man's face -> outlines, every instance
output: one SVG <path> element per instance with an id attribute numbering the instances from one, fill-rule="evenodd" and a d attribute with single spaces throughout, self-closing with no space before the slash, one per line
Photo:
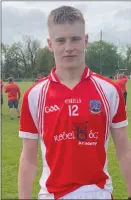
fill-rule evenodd
<path id="1" fill-rule="evenodd" d="M 54 53 L 54 54 L 56 65 L 57 67 L 57 65 L 63 68 L 78 68 L 82 66 L 85 61 L 85 48 L 87 48 L 88 38 L 88 36 L 85 36 L 85 29 L 84 24 L 79 22 L 76 22 L 72 24 L 65 23 L 67 24 L 59 24 L 57 25 L 53 24 L 51 25 L 53 26 L 49 27 L 49 31 L 50 39 L 48 39 L 48 44 L 50 51 Z"/>

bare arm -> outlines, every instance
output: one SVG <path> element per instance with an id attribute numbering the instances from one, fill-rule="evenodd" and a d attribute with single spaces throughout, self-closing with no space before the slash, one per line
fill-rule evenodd
<path id="1" fill-rule="evenodd" d="M 31 199 L 32 188 L 35 175 L 36 171 L 37 164 L 37 160 L 38 144 L 38 140 L 34 139 L 24 139 L 23 145 L 23 149 L 21 154 L 20 161 L 19 171 L 18 178 L 18 185 L 19 199 Z"/>
<path id="2" fill-rule="evenodd" d="M 18 88 L 18 99 L 20 99 L 21 95 L 19 86 Z"/>
<path id="3" fill-rule="evenodd" d="M 121 128 L 112 128 L 111 131 L 112 135 L 116 150 L 116 154 L 120 164 L 121 169 L 125 179 L 126 183 L 128 186 L 128 193 L 131 198 L 131 142 L 130 142 L 128 137 L 127 134 L 127 127 L 123 127 Z"/>

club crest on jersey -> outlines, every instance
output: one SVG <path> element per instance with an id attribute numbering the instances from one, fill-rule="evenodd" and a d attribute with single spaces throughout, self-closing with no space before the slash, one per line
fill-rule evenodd
<path id="1" fill-rule="evenodd" d="M 90 112 L 94 114 L 97 114 L 101 112 L 101 101 L 99 100 L 90 100 Z"/>

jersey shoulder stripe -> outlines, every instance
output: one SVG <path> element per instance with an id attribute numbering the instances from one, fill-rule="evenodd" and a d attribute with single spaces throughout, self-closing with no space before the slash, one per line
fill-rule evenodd
<path id="1" fill-rule="evenodd" d="M 98 74 L 92 73 L 92 75 L 91 79 L 97 82 L 97 83 L 102 89 L 108 101 L 109 107 L 110 107 L 110 111 L 112 122 L 112 126 L 117 128 L 119 125 L 119 128 L 127 125 L 127 118 L 125 108 L 125 106 L 123 94 L 119 86 L 113 81 L 106 77 L 102 76 Z M 124 121 L 124 126 L 123 124 Z"/>
<path id="2" fill-rule="evenodd" d="M 24 94 L 24 96 L 27 96 L 27 98 L 29 94 L 33 92 L 33 93 L 39 90 L 40 93 L 40 90 L 44 84 L 48 81 L 50 80 L 48 79 L 50 78 L 46 77 L 44 78 L 38 82 L 33 84 L 33 85 L 28 88 Z"/>
<path id="3" fill-rule="evenodd" d="M 44 79 L 44 80 L 36 84 L 34 84 L 30 87 L 27 90 L 24 95 L 22 105 L 21 112 L 20 125 L 20 129 L 19 136 L 25 138 L 37 139 L 38 137 L 39 132 L 38 115 L 38 107 L 39 97 L 41 93 L 41 91 L 43 91 L 44 86 L 48 84 L 49 86 L 49 79 Z"/>
<path id="4" fill-rule="evenodd" d="M 107 77 L 101 75 L 93 72 L 92 74 L 92 78 L 93 76 L 95 78 L 96 76 L 97 81 L 99 78 L 102 82 L 102 83 L 106 82 L 107 83 L 111 86 L 113 87 L 111 88 L 115 88 L 118 92 L 120 89 L 118 85 L 119 84 L 114 83 L 116 82 Z"/>

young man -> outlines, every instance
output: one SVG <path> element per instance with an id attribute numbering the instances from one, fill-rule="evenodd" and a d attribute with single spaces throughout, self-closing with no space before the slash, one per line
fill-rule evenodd
<path id="1" fill-rule="evenodd" d="M 119 85 L 122 91 L 124 97 L 125 103 L 126 106 L 127 96 L 127 90 L 126 85 L 128 81 L 128 77 L 124 75 L 120 75 L 118 79 L 114 82 L 117 82 L 115 83 Z"/>
<path id="2" fill-rule="evenodd" d="M 88 38 L 85 34 L 85 22 L 80 11 L 72 7 L 66 6 L 62 6 L 52 11 L 49 16 L 48 21 L 49 38 L 48 43 L 49 48 L 54 54 L 56 66 L 52 69 L 50 74 L 42 81 L 28 89 L 24 95 L 21 115 L 19 136 L 24 139 L 23 148 L 20 159 L 19 175 L 18 179 L 19 199 L 31 199 L 32 187 L 36 170 L 37 162 L 37 148 L 38 144 L 37 139 L 40 138 L 42 151 L 43 162 L 44 166 L 40 183 L 41 189 L 37 199 L 112 199 L 112 186 L 111 179 L 107 170 L 107 150 L 110 130 L 111 131 L 120 165 L 128 187 L 129 197 L 131 194 L 131 145 L 127 136 L 127 127 L 128 123 L 126 115 L 123 96 L 121 91 L 117 85 L 109 79 L 93 73 L 85 64 L 85 48 L 87 48 Z"/>
<path id="3" fill-rule="evenodd" d="M 20 90 L 19 86 L 15 83 L 14 82 L 12 77 L 8 78 L 8 80 L 9 84 L 5 87 L 5 91 L 8 95 L 8 105 L 10 110 L 11 118 L 9 119 L 14 120 L 14 108 L 16 109 L 18 116 L 17 118 L 20 118 L 20 111 L 18 105 L 19 107 L 20 94 Z"/>

